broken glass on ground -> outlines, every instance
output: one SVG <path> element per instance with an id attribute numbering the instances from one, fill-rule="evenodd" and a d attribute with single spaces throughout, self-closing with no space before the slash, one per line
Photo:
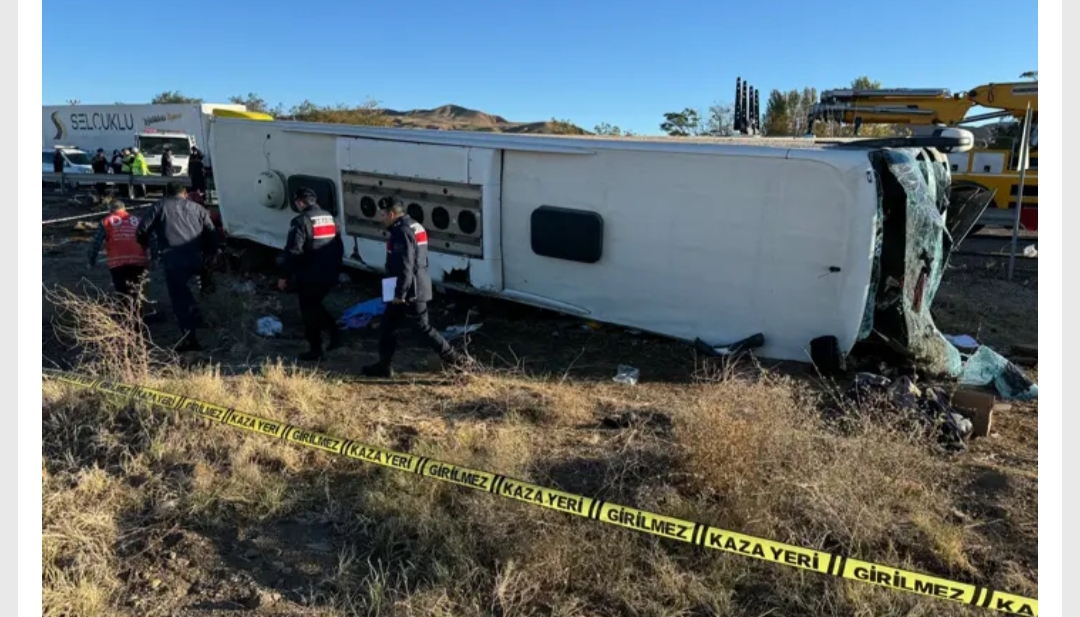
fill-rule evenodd
<path id="1" fill-rule="evenodd" d="M 265 316 L 258 319 L 256 323 L 256 331 L 260 336 L 269 337 L 277 337 L 282 331 L 283 327 L 281 322 L 276 316 Z"/>
<path id="2" fill-rule="evenodd" d="M 628 385 L 636 385 L 640 376 L 640 370 L 632 366 L 619 364 L 617 368 L 617 373 L 613 380 L 617 383 Z"/>

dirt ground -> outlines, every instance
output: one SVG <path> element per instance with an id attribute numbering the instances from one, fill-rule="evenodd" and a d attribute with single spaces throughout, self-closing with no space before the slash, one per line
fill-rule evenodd
<path id="1" fill-rule="evenodd" d="M 993 433 L 957 453 L 943 451 L 932 437 L 875 410 L 855 410 L 853 423 L 841 432 L 822 418 L 837 399 L 835 389 L 800 367 L 743 364 L 725 367 L 702 361 L 684 344 L 497 301 L 457 295 L 438 298 L 432 314 L 437 326 L 482 322 L 468 350 L 492 371 L 462 380 L 445 378 L 427 351 L 403 344 L 400 379 L 389 382 L 358 378 L 358 367 L 375 359 L 374 332 L 349 332 L 348 343 L 316 368 L 292 363 L 303 344 L 295 298 L 277 293 L 266 274 L 219 275 L 217 292 L 200 300 L 207 319 L 206 352 L 186 356 L 177 370 L 136 375 L 144 383 L 373 444 L 414 452 L 710 524 L 1037 597 L 1037 403 L 1021 403 L 995 415 Z M 986 614 L 977 609 L 823 577 L 725 554 L 705 554 L 688 547 L 392 473 L 157 410 L 120 404 L 43 381 L 43 595 L 46 615 L 901 615 Z M 1037 260 L 1022 261 L 1014 282 L 1004 281 L 1005 259 L 956 258 L 933 304 L 938 325 L 945 333 L 970 334 L 999 350 L 1037 342 Z M 44 285 L 88 294 L 110 287 L 105 265 L 87 270 L 86 251 L 92 232 L 66 223 L 43 228 Z M 58 314 L 47 300 L 43 317 L 43 367 L 66 366 L 79 358 L 71 340 L 52 333 Z M 328 300 L 332 313 L 377 294 L 378 278 L 358 276 Z M 255 319 L 272 313 L 284 323 L 283 337 L 271 341 L 254 334 Z M 150 327 L 154 343 L 168 347 L 178 336 L 173 318 Z M 612 382 L 618 363 L 639 367 L 642 381 L 634 387 Z M 169 303 L 158 275 L 147 291 L 166 315 Z M 79 213 L 69 206 L 45 204 L 45 220 Z"/>

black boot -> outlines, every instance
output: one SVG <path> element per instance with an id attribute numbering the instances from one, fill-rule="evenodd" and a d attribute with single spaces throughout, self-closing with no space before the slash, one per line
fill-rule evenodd
<path id="1" fill-rule="evenodd" d="M 361 371 L 363 376 L 370 377 L 374 377 L 389 378 L 393 377 L 393 369 L 388 365 L 380 362 L 362 367 Z"/>

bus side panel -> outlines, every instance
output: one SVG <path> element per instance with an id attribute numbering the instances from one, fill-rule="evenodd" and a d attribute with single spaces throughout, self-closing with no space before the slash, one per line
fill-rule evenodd
<path id="1" fill-rule="evenodd" d="M 767 341 L 762 356 L 807 361 L 809 340 L 823 335 L 836 335 L 844 352 L 854 344 L 866 304 L 873 253 L 873 225 L 876 214 L 876 193 L 866 174 L 870 161 L 856 162 L 846 153 L 847 172 L 820 161 L 751 156 L 682 154 L 607 149 L 589 157 L 507 151 L 503 179 L 503 236 L 504 288 L 510 293 L 580 308 L 592 318 L 691 340 L 698 337 L 715 346 L 730 343 L 761 332 Z M 543 205 L 592 213 L 602 218 L 602 255 L 595 264 L 536 254 L 531 228 L 535 211 Z"/>

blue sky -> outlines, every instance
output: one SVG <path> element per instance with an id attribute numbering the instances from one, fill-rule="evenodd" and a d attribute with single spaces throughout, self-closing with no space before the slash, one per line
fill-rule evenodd
<path id="1" fill-rule="evenodd" d="M 307 4 L 284 0 L 140 3 L 134 19 L 118 8 L 66 0 L 43 1 L 43 102 L 56 105 L 73 98 L 86 103 L 145 102 L 162 90 L 176 90 L 214 102 L 253 91 L 272 103 L 291 105 L 308 98 L 318 103 L 358 103 L 370 97 L 394 109 L 429 108 L 452 102 L 518 121 L 568 119 L 588 129 L 603 121 L 642 133 L 656 133 L 664 112 L 731 101 L 737 75 L 746 78 L 766 96 L 770 89 L 842 87 L 863 73 L 892 87 L 944 87 L 957 91 L 990 82 L 1015 80 L 1022 71 L 1037 69 L 1037 13 L 1033 4 L 994 0 L 910 0 L 903 4 L 849 0 L 752 2 L 659 0 L 588 1 L 399 0 L 395 2 L 320 0 Z M 118 79 L 132 66 L 140 68 L 129 81 Z"/>

